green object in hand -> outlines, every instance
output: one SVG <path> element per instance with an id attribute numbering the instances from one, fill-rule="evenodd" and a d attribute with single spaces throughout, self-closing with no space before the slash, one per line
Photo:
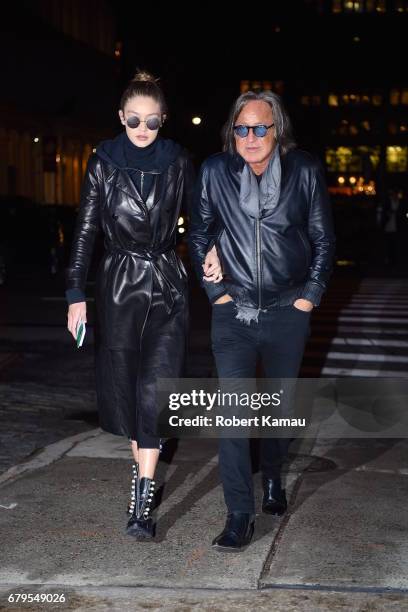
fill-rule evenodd
<path id="1" fill-rule="evenodd" d="M 77 348 L 79 348 L 82 346 L 85 336 L 86 331 L 86 327 L 84 322 L 80 321 L 77 328 L 76 343 L 77 341 Z"/>

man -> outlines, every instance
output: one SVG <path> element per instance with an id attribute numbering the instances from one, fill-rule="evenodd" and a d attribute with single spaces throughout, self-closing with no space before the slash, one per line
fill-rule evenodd
<path id="1" fill-rule="evenodd" d="M 202 283 L 213 306 L 212 321 L 212 345 L 219 378 L 250 378 L 255 376 L 257 359 L 261 359 L 264 372 L 267 378 L 297 378 L 309 330 L 309 319 L 313 307 L 318 306 L 331 272 L 335 241 L 332 225 L 331 211 L 321 167 L 309 154 L 296 149 L 292 139 L 290 122 L 279 97 L 271 92 L 247 92 L 239 97 L 234 104 L 226 127 L 224 152 L 211 157 L 203 163 L 197 183 L 190 228 L 190 251 L 196 271 L 202 277 L 202 269 L 210 282 Z M 220 473 L 228 513 L 225 529 L 212 543 L 217 550 L 242 550 L 250 541 L 253 535 L 255 510 L 248 438 L 220 439 L 219 452 Z M 261 462 L 264 492 L 262 508 L 264 512 L 281 515 L 286 511 L 287 502 L 281 479 L 281 467 L 287 453 L 288 440 L 263 438 L 261 445 Z M 214 244 L 222 266 L 223 280 L 217 283 L 219 268 L 214 260 Z"/>

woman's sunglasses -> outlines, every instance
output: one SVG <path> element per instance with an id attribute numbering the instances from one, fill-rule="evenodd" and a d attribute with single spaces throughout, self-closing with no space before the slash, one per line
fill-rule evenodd
<path id="1" fill-rule="evenodd" d="M 255 136 L 261 138 L 265 137 L 269 129 L 275 125 L 273 122 L 270 126 L 264 125 L 249 126 L 243 125 L 235 125 L 233 128 L 235 134 L 241 138 L 244 138 L 248 136 L 250 130 L 252 129 Z"/>
<path id="2" fill-rule="evenodd" d="M 158 130 L 162 123 L 160 118 L 156 117 L 152 117 L 146 120 L 141 120 L 136 116 L 130 116 L 126 121 L 127 126 L 132 129 L 138 128 L 141 123 L 145 123 L 148 129 L 153 131 Z"/>

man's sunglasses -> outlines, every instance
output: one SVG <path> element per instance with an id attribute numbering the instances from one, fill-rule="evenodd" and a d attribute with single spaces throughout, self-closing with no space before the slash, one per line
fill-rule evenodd
<path id="1" fill-rule="evenodd" d="M 261 138 L 265 137 L 269 129 L 275 125 L 273 122 L 270 126 L 264 125 L 249 126 L 243 125 L 235 125 L 233 128 L 235 135 L 239 136 L 240 138 L 244 138 L 248 136 L 250 128 L 252 129 L 255 136 Z"/>
<path id="2" fill-rule="evenodd" d="M 148 129 L 153 131 L 158 130 L 162 123 L 160 118 L 156 117 L 152 117 L 146 120 L 141 120 L 136 116 L 130 116 L 126 121 L 127 126 L 132 129 L 138 128 L 141 123 L 145 123 Z"/>

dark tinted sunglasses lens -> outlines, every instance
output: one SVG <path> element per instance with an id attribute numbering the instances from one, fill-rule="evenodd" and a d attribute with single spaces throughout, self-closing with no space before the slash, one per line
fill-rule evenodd
<path id="1" fill-rule="evenodd" d="M 147 120 L 146 125 L 149 130 L 157 130 L 160 126 L 160 119 L 156 117 Z"/>
<path id="2" fill-rule="evenodd" d="M 266 135 L 267 131 L 267 130 L 266 126 L 262 125 L 261 125 L 254 127 L 254 133 L 256 137 L 263 137 Z"/>
<path id="3" fill-rule="evenodd" d="M 138 117 L 134 116 L 130 117 L 129 117 L 126 122 L 128 127 L 132 129 L 139 127 L 140 123 L 140 119 Z"/>
<path id="4" fill-rule="evenodd" d="M 234 129 L 234 133 L 238 136 L 242 138 L 246 137 L 248 134 L 249 129 L 245 126 L 235 126 Z"/>

